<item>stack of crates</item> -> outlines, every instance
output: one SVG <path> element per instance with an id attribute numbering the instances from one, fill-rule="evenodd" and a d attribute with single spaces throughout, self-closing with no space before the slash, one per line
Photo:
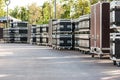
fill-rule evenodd
<path id="1" fill-rule="evenodd" d="M 89 38 L 90 32 L 90 15 L 88 15 L 90 14 L 81 16 L 76 20 L 75 21 L 75 28 L 74 32 L 75 36 L 75 49 L 77 49 L 85 53 L 88 53 L 90 50 L 90 36 Z"/>
<path id="2" fill-rule="evenodd" d="M 78 40 L 75 36 L 77 35 L 76 29 L 77 31 L 78 26 L 78 22 L 79 18 L 75 19 L 74 18 L 71 22 L 73 29 L 73 47 L 75 50 L 79 50 Z"/>
<path id="3" fill-rule="evenodd" d="M 26 22 L 12 22 L 11 24 L 11 28 L 15 30 L 14 37 L 15 42 L 18 43 L 27 43 L 28 35 L 28 23 Z"/>
<path id="4" fill-rule="evenodd" d="M 3 37 L 5 42 L 8 43 L 14 43 L 15 39 L 14 41 L 14 36 L 15 30 L 11 28 L 6 28 L 4 29 L 3 30 L 3 35 L 4 33 Z"/>
<path id="5" fill-rule="evenodd" d="M 56 38 L 57 32 L 57 27 L 55 23 L 56 22 L 55 20 L 52 24 L 52 47 L 55 48 L 57 47 L 57 36 Z"/>
<path id="6" fill-rule="evenodd" d="M 27 43 L 28 37 L 28 23 L 26 22 L 12 22 L 10 26 L 10 28 L 5 28 L 4 31 L 4 39 L 6 42 L 10 42 L 21 43 Z"/>
<path id="7" fill-rule="evenodd" d="M 40 30 L 41 32 L 41 25 L 37 25 L 36 28 L 36 43 L 37 45 L 41 45 L 42 41 L 41 36 Z"/>
<path id="8" fill-rule="evenodd" d="M 110 11 L 110 32 L 111 30 L 110 35 L 110 50 L 111 60 L 113 60 L 113 64 L 116 65 L 116 63 L 119 67 L 120 65 L 120 48 L 119 50 L 120 46 L 120 1 L 113 1 L 111 2 Z"/>
<path id="9" fill-rule="evenodd" d="M 36 25 L 32 25 L 31 30 L 31 41 L 30 39 L 31 44 L 36 44 Z"/>
<path id="10" fill-rule="evenodd" d="M 42 25 L 37 25 L 36 30 L 36 41 L 37 45 L 41 45 L 46 46 L 48 45 L 48 24 L 44 24 Z"/>
<path id="11" fill-rule="evenodd" d="M 71 29 L 73 29 L 71 24 L 71 20 L 61 19 L 59 19 L 53 22 L 52 35 L 53 35 L 52 38 L 52 47 L 58 49 L 72 49 L 73 48 L 72 44 L 73 40 L 73 35 L 72 34 L 73 30 Z"/>
<path id="12" fill-rule="evenodd" d="M 41 35 L 42 41 L 42 45 L 47 46 L 48 44 L 48 36 L 49 38 L 48 33 L 48 24 L 43 24 L 41 27 Z"/>

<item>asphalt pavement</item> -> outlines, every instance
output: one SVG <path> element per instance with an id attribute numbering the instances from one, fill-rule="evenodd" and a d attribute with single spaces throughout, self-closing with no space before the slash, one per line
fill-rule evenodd
<path id="1" fill-rule="evenodd" d="M 120 67 L 114 66 L 111 60 L 107 59 L 99 59 L 98 57 L 92 58 L 91 59 L 91 55 L 88 55 L 82 54 L 78 51 L 66 50 L 54 50 L 50 47 L 43 46 L 39 46 L 28 44 L 0 44 L 0 80 L 120 80 Z"/>

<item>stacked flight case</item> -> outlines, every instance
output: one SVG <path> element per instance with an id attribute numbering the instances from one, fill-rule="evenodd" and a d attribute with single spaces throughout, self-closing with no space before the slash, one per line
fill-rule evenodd
<path id="1" fill-rule="evenodd" d="M 30 39 L 31 44 L 36 44 L 36 25 L 32 25 L 31 30 L 31 41 Z"/>
<path id="2" fill-rule="evenodd" d="M 73 36 L 74 41 L 73 42 L 73 46 L 75 50 L 79 50 L 79 46 L 78 42 L 79 44 L 78 40 L 79 41 L 77 37 L 78 32 L 77 32 L 79 20 L 79 18 L 75 18 L 77 19 L 73 19 L 71 22 L 72 26 L 74 28 L 73 31 L 74 38 Z"/>
<path id="3" fill-rule="evenodd" d="M 43 24 L 41 30 L 42 43 L 42 45 L 47 46 L 48 44 L 48 28 L 49 30 L 48 24 Z"/>
<path id="4" fill-rule="evenodd" d="M 106 2 L 102 1 L 104 2 L 99 2 L 91 6 L 91 22 L 90 37 L 90 42 L 91 48 L 90 52 L 92 53 L 92 57 L 94 57 L 95 54 L 99 55 L 99 58 L 102 58 L 103 55 L 108 55 L 110 50 L 110 45 L 109 40 L 110 42 L 109 34 L 110 30 L 109 28 L 110 22 L 110 18 L 109 20 L 110 16 L 110 12 L 109 14 L 110 10 L 110 3 Z"/>
<path id="5" fill-rule="evenodd" d="M 41 36 L 41 31 L 40 33 L 41 29 L 41 25 L 37 25 L 36 28 L 36 43 L 37 45 L 41 45 L 42 41 Z"/>
<path id="6" fill-rule="evenodd" d="M 15 30 L 14 37 L 15 42 L 18 43 L 27 43 L 28 37 L 28 23 L 26 22 L 12 22 L 11 25 L 12 25 L 11 28 Z"/>
<path id="7" fill-rule="evenodd" d="M 76 22 L 75 29 L 74 33 L 75 31 L 75 48 L 80 50 L 81 51 L 85 53 L 88 53 L 90 50 L 90 36 L 89 38 L 90 32 L 90 15 L 83 15 L 85 16 L 80 16 L 79 19 L 78 19 L 74 22 Z"/>
<path id="8" fill-rule="evenodd" d="M 4 31 L 4 38 L 5 42 L 16 43 L 27 43 L 28 37 L 28 23 L 26 22 L 12 22 L 10 26 L 10 28 L 6 28 L 2 31 Z"/>
<path id="9" fill-rule="evenodd" d="M 3 35 L 4 33 L 3 37 L 5 42 L 8 43 L 14 43 L 15 42 L 14 37 L 15 30 L 11 28 L 7 28 L 3 29 Z"/>
<path id="10" fill-rule="evenodd" d="M 42 25 L 38 25 L 36 28 L 36 41 L 37 45 L 41 45 L 46 46 L 48 45 L 48 24 L 44 24 Z"/>
<path id="11" fill-rule="evenodd" d="M 114 65 L 118 64 L 116 65 L 120 66 L 120 1 L 113 1 L 111 2 L 110 11 L 110 32 L 111 30 L 110 35 L 110 56 L 111 60 L 113 60 Z"/>
<path id="12" fill-rule="evenodd" d="M 71 20 L 61 19 L 59 19 L 53 22 L 52 35 L 53 35 L 52 38 L 52 47 L 58 49 L 72 49 L 73 48 L 72 43 L 73 39 L 72 32 Z"/>

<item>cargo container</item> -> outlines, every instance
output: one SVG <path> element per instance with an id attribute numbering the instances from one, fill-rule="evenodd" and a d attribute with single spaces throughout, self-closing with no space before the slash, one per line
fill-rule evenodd
<path id="1" fill-rule="evenodd" d="M 91 48 L 90 52 L 92 53 L 92 57 L 94 57 L 95 54 L 99 55 L 99 58 L 102 58 L 103 55 L 108 55 L 110 51 L 110 42 L 109 44 L 110 40 L 109 34 L 110 32 L 109 26 L 110 24 L 110 4 L 107 2 L 99 2 L 91 6 L 91 21 L 90 36 L 90 42 Z"/>

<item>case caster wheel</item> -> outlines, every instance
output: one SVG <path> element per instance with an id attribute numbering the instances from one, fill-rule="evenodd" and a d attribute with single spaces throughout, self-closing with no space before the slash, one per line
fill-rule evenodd
<path id="1" fill-rule="evenodd" d="M 93 57 L 91 58 L 94 58 L 94 54 L 90 55 Z"/>
<path id="2" fill-rule="evenodd" d="M 116 61 L 113 61 L 113 65 L 116 65 Z"/>

